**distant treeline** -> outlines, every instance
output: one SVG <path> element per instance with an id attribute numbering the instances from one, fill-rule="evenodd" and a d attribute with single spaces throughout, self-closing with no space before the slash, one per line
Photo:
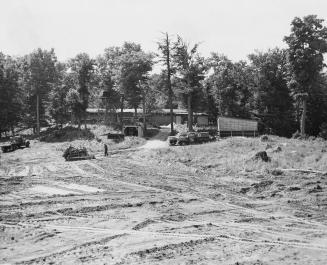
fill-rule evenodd
<path id="1" fill-rule="evenodd" d="M 212 53 L 209 58 L 204 58 L 198 51 L 198 44 L 191 45 L 179 36 L 171 36 L 165 32 L 159 41 L 157 53 L 144 52 L 139 44 L 126 42 L 120 47 L 105 48 L 104 53 L 93 59 L 88 54 L 82 53 L 65 62 L 58 61 L 54 50 L 46 50 L 38 49 L 27 55 L 20 57 L 14 57 L 0 53 L 0 133 L 6 133 L 18 127 L 34 128 L 37 132 L 44 121 L 51 120 L 58 124 L 62 124 L 70 120 L 72 114 L 79 127 L 85 118 L 87 107 L 105 108 L 109 111 L 130 107 L 136 109 L 140 107 L 147 112 L 160 108 L 188 108 L 190 121 L 194 112 L 208 112 L 210 120 L 215 120 L 219 116 L 223 116 L 258 119 L 261 131 L 289 137 L 298 129 L 304 135 L 317 135 L 327 129 L 327 78 L 323 56 L 327 51 L 327 28 L 323 25 L 324 21 L 313 15 L 295 19 L 291 22 L 291 33 L 283 39 L 288 44 L 288 49 L 277 48 L 262 52 L 256 52 L 248 56 L 248 61 L 233 62 L 221 53 Z M 152 70 L 155 63 L 161 66 L 161 72 L 153 74 Z M 190 131 L 193 124 L 189 124 Z"/>

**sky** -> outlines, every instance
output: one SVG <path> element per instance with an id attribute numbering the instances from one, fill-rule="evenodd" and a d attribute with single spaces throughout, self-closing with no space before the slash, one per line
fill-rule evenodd
<path id="1" fill-rule="evenodd" d="M 162 32 L 168 32 L 172 37 L 178 34 L 191 44 L 200 43 L 199 50 L 204 56 L 209 56 L 211 52 L 217 52 L 226 55 L 234 61 L 246 59 L 248 54 L 252 53 L 256 50 L 261 51 L 276 47 L 286 47 L 283 37 L 290 34 L 290 24 L 293 18 L 313 14 L 327 20 L 327 0 L 182 0 L 0 0 L 0 51 L 6 54 L 14 56 L 27 54 L 37 48 L 47 49 L 54 48 L 58 59 L 63 61 L 73 57 L 81 52 L 85 52 L 94 57 L 102 53 L 106 47 L 122 45 L 126 41 L 139 42 L 145 51 L 157 52 L 157 42 L 162 36 Z"/>

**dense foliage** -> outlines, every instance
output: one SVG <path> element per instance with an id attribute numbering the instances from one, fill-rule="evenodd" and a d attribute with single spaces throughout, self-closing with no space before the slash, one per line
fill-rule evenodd
<path id="1" fill-rule="evenodd" d="M 127 42 L 120 47 L 108 47 L 96 58 L 91 58 L 87 53 L 81 53 L 66 62 L 58 62 L 54 50 L 46 50 L 38 49 L 27 55 L 20 57 L 13 57 L 0 53 L 0 133 L 6 133 L 22 128 L 30 128 L 37 129 L 37 124 L 44 126 L 47 121 L 60 125 L 72 120 L 79 125 L 84 121 L 87 107 L 104 108 L 108 112 L 127 107 L 135 109 L 141 107 L 147 113 L 155 109 L 180 107 L 188 109 L 190 121 L 194 111 L 208 112 L 211 121 L 215 121 L 218 116 L 226 116 L 259 119 L 260 131 L 290 137 L 297 129 L 302 134 L 326 136 L 327 112 L 327 79 L 323 57 L 327 50 L 327 28 L 323 25 L 324 21 L 312 15 L 303 18 L 296 18 L 292 21 L 290 35 L 284 38 L 288 48 L 284 49 L 277 48 L 250 54 L 247 61 L 234 62 L 221 53 L 212 53 L 209 58 L 204 58 L 198 51 L 198 44 L 190 45 L 181 36 L 171 37 L 166 32 L 158 43 L 159 54 L 145 52 L 139 44 Z M 150 73 L 155 63 L 163 68 L 160 73 Z M 192 122 L 188 128 L 192 131 Z"/>

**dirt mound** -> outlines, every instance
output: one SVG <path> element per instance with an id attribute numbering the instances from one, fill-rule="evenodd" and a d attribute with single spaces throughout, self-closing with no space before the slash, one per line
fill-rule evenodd
<path id="1" fill-rule="evenodd" d="M 95 135 L 88 129 L 80 129 L 73 127 L 69 126 L 61 129 L 55 129 L 51 128 L 42 133 L 42 135 L 40 139 L 40 141 L 49 142 L 61 142 L 77 140 L 77 139 L 82 140 L 91 140 L 95 138 Z"/>
<path id="2" fill-rule="evenodd" d="M 168 147 L 168 143 L 166 141 L 156 140 L 151 140 L 147 141 L 145 145 L 144 145 L 139 148 L 148 149 L 153 149 L 166 148 Z"/>
<path id="3" fill-rule="evenodd" d="M 256 153 L 254 157 L 255 160 L 261 160 L 265 162 L 270 162 L 271 160 L 271 159 L 267 154 L 265 151 L 261 151 L 257 153 Z"/>
<path id="4" fill-rule="evenodd" d="M 262 142 L 266 142 L 269 141 L 269 137 L 266 135 L 262 135 L 261 138 L 260 138 Z"/>

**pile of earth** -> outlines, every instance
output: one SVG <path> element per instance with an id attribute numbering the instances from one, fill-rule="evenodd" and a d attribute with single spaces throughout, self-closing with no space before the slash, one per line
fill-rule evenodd
<path id="1" fill-rule="evenodd" d="M 88 129 L 79 129 L 75 127 L 69 126 L 62 128 L 48 128 L 46 131 L 42 132 L 41 136 L 40 141 L 49 142 L 61 142 L 77 140 L 77 139 L 84 140 L 91 140 L 95 138 L 95 135 Z"/>

